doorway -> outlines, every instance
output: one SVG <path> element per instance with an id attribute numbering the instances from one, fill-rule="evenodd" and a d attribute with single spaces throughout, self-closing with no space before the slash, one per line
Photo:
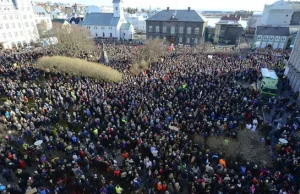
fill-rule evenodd
<path id="1" fill-rule="evenodd" d="M 175 37 L 174 36 L 170 36 L 169 38 L 170 44 L 174 44 L 175 42 Z"/>

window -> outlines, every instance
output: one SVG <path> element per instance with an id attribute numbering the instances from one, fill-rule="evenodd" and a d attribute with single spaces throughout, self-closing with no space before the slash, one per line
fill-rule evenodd
<path id="1" fill-rule="evenodd" d="M 118 10 L 118 7 L 115 7 L 116 11 Z"/>
<path id="2" fill-rule="evenodd" d="M 171 34 L 175 34 L 175 26 L 172 26 L 171 29 Z"/>
<path id="3" fill-rule="evenodd" d="M 194 40 L 194 44 L 198 44 L 198 38 L 195 38 Z"/>
<path id="4" fill-rule="evenodd" d="M 106 27 L 101 27 L 102 30 L 106 29 L 104 28 Z"/>
<path id="5" fill-rule="evenodd" d="M 23 15 L 23 19 L 26 19 L 26 15 Z"/>
<path id="6" fill-rule="evenodd" d="M 3 29 L 3 25 L 1 23 L 0 25 L 0 29 Z"/>
<path id="7" fill-rule="evenodd" d="M 112 30 L 112 27 L 109 27 L 109 30 Z"/>
<path id="8" fill-rule="evenodd" d="M 285 16 L 288 17 L 288 15 Z"/>
<path id="9" fill-rule="evenodd" d="M 11 32 L 8 32 L 8 36 L 11 37 L 12 37 L 12 36 Z"/>
<path id="10" fill-rule="evenodd" d="M 257 40 L 261 40 L 262 38 L 261 34 L 260 36 L 259 34 L 257 37 Z"/>
<path id="11" fill-rule="evenodd" d="M 186 39 L 186 43 L 189 44 L 190 42 L 190 38 L 188 36 Z"/>
<path id="12" fill-rule="evenodd" d="M 96 32 L 95 36 L 97 37 L 98 35 Z"/>
<path id="13" fill-rule="evenodd" d="M 6 15 L 4 15 L 3 18 L 5 21 L 7 19 Z"/>
<path id="14" fill-rule="evenodd" d="M 110 37 L 112 37 L 112 33 L 110 33 Z"/>
<path id="15" fill-rule="evenodd" d="M 279 35 L 278 37 L 277 35 L 275 38 L 275 41 L 279 41 L 280 39 Z"/>
<path id="16" fill-rule="evenodd" d="M 21 23 L 18 23 L 18 27 L 21 28 Z"/>
<path id="17" fill-rule="evenodd" d="M 187 30 L 187 34 L 191 34 L 191 27 L 188 27 Z"/>
<path id="18" fill-rule="evenodd" d="M 28 27 L 28 23 L 26 22 L 25 21 L 25 26 Z"/>
<path id="19" fill-rule="evenodd" d="M 9 19 L 11 19 L 12 21 L 13 17 L 12 14 L 11 16 L 10 14 Z"/>
<path id="20" fill-rule="evenodd" d="M 152 32 L 152 26 L 149 26 L 149 30 L 147 31 Z"/>
<path id="21" fill-rule="evenodd" d="M 182 37 L 179 37 L 179 43 L 182 43 Z"/>
<path id="22" fill-rule="evenodd" d="M 199 28 L 195 28 L 195 34 L 200 34 L 200 29 Z"/>
<path id="23" fill-rule="evenodd" d="M 15 37 L 18 37 L 18 33 L 16 31 L 15 33 Z"/>
<path id="24" fill-rule="evenodd" d="M 163 33 L 166 33 L 167 31 L 167 27 L 165 26 L 163 26 Z"/>
<path id="25" fill-rule="evenodd" d="M 105 37 L 105 33 L 103 31 L 103 37 Z"/>
<path id="26" fill-rule="evenodd" d="M 4 33 L 2 33 L 2 37 L 5 39 L 6 38 L 6 34 Z"/>
<path id="27" fill-rule="evenodd" d="M 6 27 L 8 30 L 9 28 L 9 24 L 7 22 Z"/>
<path id="28" fill-rule="evenodd" d="M 286 39 L 286 37 L 282 37 L 281 40 L 283 43 Z"/>
<path id="29" fill-rule="evenodd" d="M 13 22 L 12 24 L 12 28 L 15 28 L 15 24 Z"/>
<path id="30" fill-rule="evenodd" d="M 96 25 L 95 27 L 94 25 L 94 29 L 97 29 Z"/>
<path id="31" fill-rule="evenodd" d="M 19 32 L 20 36 L 23 36 L 23 32 L 21 31 Z"/>
<path id="32" fill-rule="evenodd" d="M 179 31 L 179 33 L 183 34 L 184 32 L 184 27 L 182 26 L 180 26 Z"/>
<path id="33" fill-rule="evenodd" d="M 264 36 L 263 39 L 263 40 L 267 40 L 268 38 L 268 36 Z"/>
<path id="34" fill-rule="evenodd" d="M 274 40 L 274 36 L 270 36 L 269 39 L 269 41 L 273 41 Z"/>
<path id="35" fill-rule="evenodd" d="M 160 26 L 156 26 L 156 32 L 159 33 L 159 29 L 160 31 L 159 27 Z"/>

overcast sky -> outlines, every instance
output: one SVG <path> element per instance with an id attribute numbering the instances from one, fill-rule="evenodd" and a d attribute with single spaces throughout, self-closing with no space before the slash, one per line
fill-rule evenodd
<path id="1" fill-rule="evenodd" d="M 190 6 L 192 9 L 201 10 L 263 10 L 264 4 L 271 4 L 277 0 L 123 0 L 125 7 L 129 7 L 148 8 L 151 6 L 153 9 L 158 7 L 162 9 L 169 7 L 172 9 L 185 9 Z M 51 0 L 51 2 L 76 3 L 87 5 L 95 5 L 99 6 L 104 5 L 108 5 L 108 6 L 112 5 L 112 0 L 61 0 L 59 1 Z"/>

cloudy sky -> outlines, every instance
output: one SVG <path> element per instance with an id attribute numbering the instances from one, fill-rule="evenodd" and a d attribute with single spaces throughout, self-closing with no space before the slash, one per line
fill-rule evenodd
<path id="1" fill-rule="evenodd" d="M 154 8 L 158 7 L 164 9 L 169 6 L 172 9 L 185 9 L 190 6 L 192 9 L 201 10 L 263 10 L 264 4 L 271 4 L 277 0 L 123 0 L 125 7 L 129 7 L 148 8 L 150 7 Z M 96 6 L 106 5 L 110 6 L 112 4 L 112 0 L 58 0 L 60 1 L 55 0 L 51 0 L 51 2 L 76 3 L 87 5 L 98 5 Z"/>

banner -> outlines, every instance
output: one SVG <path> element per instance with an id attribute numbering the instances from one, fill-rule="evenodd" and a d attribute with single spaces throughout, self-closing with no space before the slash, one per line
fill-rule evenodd
<path id="1" fill-rule="evenodd" d="M 211 59 L 214 57 L 212 55 L 208 55 L 208 58 Z"/>

